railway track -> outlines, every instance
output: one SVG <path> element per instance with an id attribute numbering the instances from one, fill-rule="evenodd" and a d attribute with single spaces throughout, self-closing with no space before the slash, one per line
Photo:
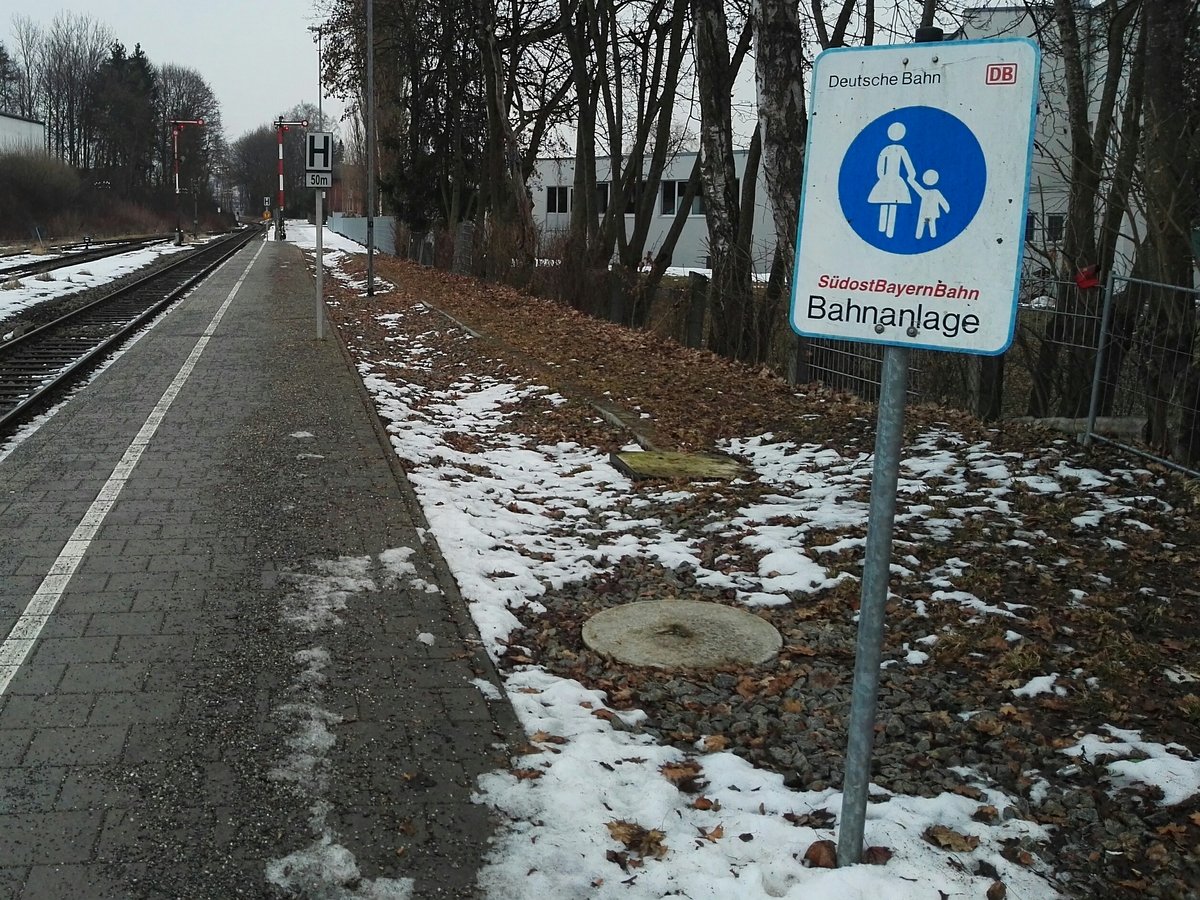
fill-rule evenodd
<path id="1" fill-rule="evenodd" d="M 0 281 L 44 273 L 69 266 L 85 263 L 141 249 L 149 245 L 167 239 L 163 236 L 157 235 L 125 240 L 98 242 L 85 246 L 76 244 L 61 248 L 64 252 L 57 255 L 18 264 L 0 267 Z"/>
<path id="2" fill-rule="evenodd" d="M 0 345 L 0 438 L 7 434 L 50 406 L 136 331 L 261 232 L 259 228 L 249 228 L 216 240 L 180 257 L 176 262 L 82 307 Z"/>

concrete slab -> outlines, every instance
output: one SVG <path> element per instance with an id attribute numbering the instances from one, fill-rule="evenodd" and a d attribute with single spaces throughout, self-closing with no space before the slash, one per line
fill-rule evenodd
<path id="1" fill-rule="evenodd" d="M 692 480 L 718 480 L 727 481 L 743 476 L 745 469 L 735 460 L 724 455 L 650 450 L 615 453 L 609 456 L 615 467 L 634 480 L 667 478 L 672 479 L 680 478 Z"/>
<path id="2" fill-rule="evenodd" d="M 595 615 L 583 626 L 582 635 L 586 645 L 597 652 L 630 665 L 664 668 L 708 668 L 731 664 L 755 665 L 770 659 L 782 646 L 781 634 L 768 622 L 748 612 L 713 602 L 681 600 L 635 602 L 605 610 Z"/>

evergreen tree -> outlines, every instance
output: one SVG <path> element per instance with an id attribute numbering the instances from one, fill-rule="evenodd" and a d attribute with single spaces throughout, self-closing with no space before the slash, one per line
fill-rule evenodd
<path id="1" fill-rule="evenodd" d="M 92 93 L 95 137 L 94 170 L 98 179 L 105 179 L 123 196 L 130 197 L 143 194 L 149 183 L 153 165 L 158 89 L 154 70 L 139 44 L 130 56 L 123 45 L 118 42 L 112 45 L 110 55 L 95 76 Z"/>

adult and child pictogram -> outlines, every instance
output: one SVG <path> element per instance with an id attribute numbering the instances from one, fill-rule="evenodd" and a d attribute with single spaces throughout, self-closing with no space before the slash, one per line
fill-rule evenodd
<path id="1" fill-rule="evenodd" d="M 856 233 L 868 243 L 887 252 L 906 255 L 923 253 L 945 245 L 965 229 L 980 207 L 986 184 L 986 165 L 978 141 L 967 126 L 951 114 L 932 107 L 907 107 L 881 116 L 863 128 L 847 149 L 839 176 L 839 193 L 844 216 Z"/>

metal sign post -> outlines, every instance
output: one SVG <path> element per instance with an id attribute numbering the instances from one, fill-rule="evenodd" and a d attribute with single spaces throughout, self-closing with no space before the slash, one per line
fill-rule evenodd
<path id="1" fill-rule="evenodd" d="M 790 318 L 794 331 L 804 336 L 884 344 L 873 471 L 837 853 L 840 867 L 861 862 L 876 715 L 910 347 L 993 355 L 1003 353 L 1011 343 L 1015 323 L 1040 59 L 1036 44 L 1024 39 L 942 42 L 940 29 L 921 29 L 916 45 L 828 49 L 814 61 L 812 111 L 800 208 Z"/>
<path id="2" fill-rule="evenodd" d="M 316 325 L 316 335 L 318 340 L 324 340 L 323 274 L 323 190 L 317 189 L 315 194 L 316 232 L 315 250 L 316 260 L 316 296 L 315 303 Z"/>
<path id="3" fill-rule="evenodd" d="M 331 186 L 333 162 L 333 135 L 329 132 L 307 132 L 306 137 L 306 185 L 315 189 L 316 263 L 316 330 L 318 340 L 324 340 L 323 273 L 323 189 Z"/>

